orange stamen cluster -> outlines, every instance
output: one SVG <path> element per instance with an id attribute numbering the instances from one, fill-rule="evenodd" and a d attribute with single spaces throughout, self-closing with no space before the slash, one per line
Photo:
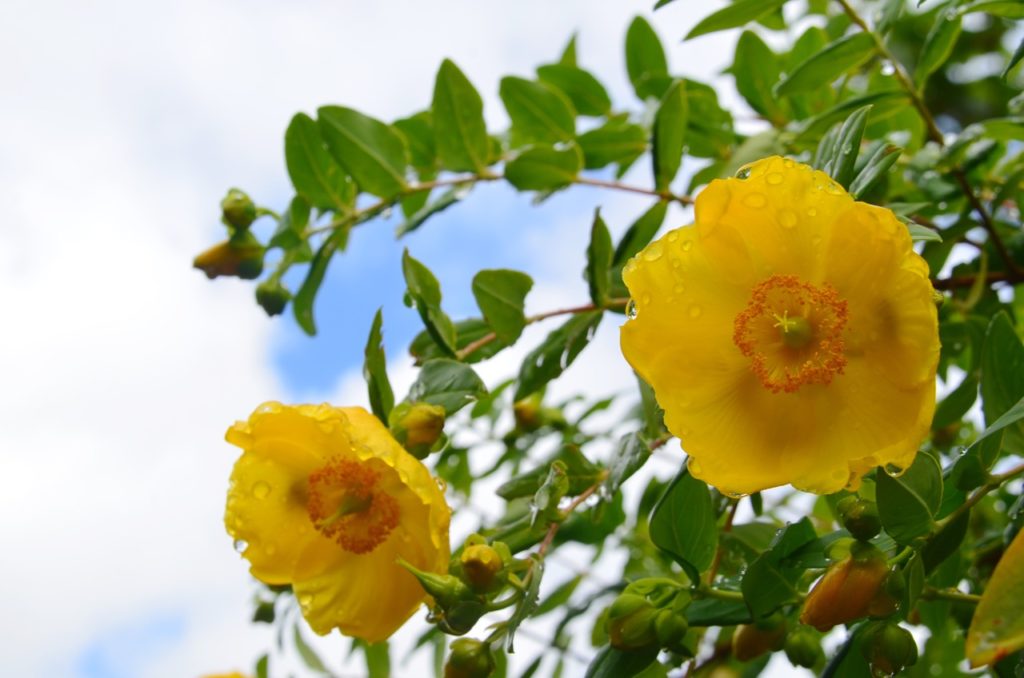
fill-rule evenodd
<path id="1" fill-rule="evenodd" d="M 369 553 L 384 542 L 398 523 L 399 513 L 397 501 L 378 487 L 381 475 L 369 463 L 345 458 L 336 458 L 308 476 L 309 495 L 306 506 L 310 519 L 321 534 L 335 541 L 345 550 L 358 554 Z"/>
<path id="2" fill-rule="evenodd" d="M 845 348 L 842 334 L 847 320 L 847 304 L 830 285 L 817 286 L 802 281 L 795 276 L 772 275 L 754 287 L 749 304 L 735 319 L 733 341 L 743 354 L 751 359 L 751 368 L 765 387 L 774 393 L 793 393 L 805 384 L 829 384 L 836 375 L 842 374 L 846 365 Z M 806 341 L 794 341 L 784 335 L 793 327 L 796 318 L 803 319 L 798 323 L 809 331 Z"/>

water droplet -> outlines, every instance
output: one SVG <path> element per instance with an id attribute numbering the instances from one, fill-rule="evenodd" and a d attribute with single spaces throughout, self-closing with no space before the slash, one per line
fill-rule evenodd
<path id="1" fill-rule="evenodd" d="M 269 484 L 263 481 L 259 481 L 252 486 L 252 493 L 253 497 L 259 500 L 265 499 L 270 493 L 271 489 Z"/>
<path id="2" fill-rule="evenodd" d="M 779 211 L 777 216 L 780 223 L 784 228 L 791 229 L 797 224 L 798 218 L 795 212 L 787 208 L 784 208 Z"/>
<path id="3" fill-rule="evenodd" d="M 435 477 L 434 480 L 438 488 L 442 493 L 446 492 L 447 488 L 447 484 L 445 480 L 439 477 Z"/>
<path id="4" fill-rule="evenodd" d="M 627 303 L 626 312 L 628 319 L 635 319 L 637 316 L 637 308 L 636 304 L 634 300 L 630 299 L 631 300 Z"/>
<path id="5" fill-rule="evenodd" d="M 751 169 L 749 165 L 740 168 L 736 173 L 735 176 L 737 179 L 744 180 L 750 177 L 751 173 Z"/>
<path id="6" fill-rule="evenodd" d="M 689 240 L 685 240 L 682 244 L 682 247 L 684 251 L 688 252 L 692 249 L 693 243 L 693 241 L 688 239 Z"/>
<path id="7" fill-rule="evenodd" d="M 381 211 L 381 217 L 385 220 L 390 219 L 393 213 L 393 208 L 389 207 Z"/>
<path id="8" fill-rule="evenodd" d="M 681 284 L 676 284 L 673 289 L 676 294 L 681 294 L 685 291 L 685 287 Z"/>
<path id="9" fill-rule="evenodd" d="M 807 215 L 811 217 L 815 217 L 818 213 L 815 207 L 809 207 L 807 211 Z"/>
<path id="10" fill-rule="evenodd" d="M 642 304 L 645 306 L 649 305 L 651 301 L 651 295 L 647 293 L 645 293 L 642 297 Z"/>
<path id="11" fill-rule="evenodd" d="M 679 268 L 682 264 L 681 260 L 677 257 L 672 257 L 670 261 L 673 268 Z"/>
<path id="12" fill-rule="evenodd" d="M 783 174 L 776 172 L 771 172 L 766 177 L 766 182 L 771 185 L 778 185 L 783 183 L 784 179 Z"/>
<path id="13" fill-rule="evenodd" d="M 309 608 L 312 604 L 314 599 L 313 595 L 309 594 L 303 594 L 298 597 L 298 601 L 301 607 L 305 610 Z"/>
<path id="14" fill-rule="evenodd" d="M 767 203 L 765 196 L 759 193 L 750 193 L 743 198 L 742 202 L 747 206 L 753 208 L 761 208 Z"/>
<path id="15" fill-rule="evenodd" d="M 244 540 L 240 539 L 236 539 L 233 543 L 234 548 L 238 553 L 242 553 L 249 547 L 248 543 Z"/>
<path id="16" fill-rule="evenodd" d="M 788 169 L 794 167 L 795 163 L 794 161 L 788 158 L 786 158 L 783 162 L 784 167 Z"/>
<path id="17" fill-rule="evenodd" d="M 675 242 L 678 238 L 679 236 L 678 232 L 674 231 L 668 233 L 666 237 L 667 241 L 671 243 Z"/>
<path id="18" fill-rule="evenodd" d="M 841 195 L 845 192 L 836 182 L 830 181 L 825 184 L 825 190 L 829 193 L 835 195 Z"/>
<path id="19" fill-rule="evenodd" d="M 893 63 L 888 60 L 882 61 L 881 70 L 882 75 L 887 76 L 892 76 L 895 72 L 895 67 Z"/>
<path id="20" fill-rule="evenodd" d="M 697 318 L 701 315 L 702 311 L 701 306 L 694 304 L 689 307 L 688 313 L 691 318 Z"/>
<path id="21" fill-rule="evenodd" d="M 695 459 L 691 457 L 688 461 L 687 465 L 691 473 L 695 476 L 699 476 L 703 471 L 701 464 Z"/>
<path id="22" fill-rule="evenodd" d="M 662 244 L 656 240 L 643 250 L 643 258 L 651 263 L 661 258 L 663 251 Z"/>
<path id="23" fill-rule="evenodd" d="M 272 556 L 276 554 L 277 550 L 276 545 L 271 543 L 264 546 L 264 551 L 267 556 Z"/>
<path id="24" fill-rule="evenodd" d="M 466 198 L 469 194 L 471 190 L 471 184 L 467 183 L 465 184 L 461 184 L 456 187 L 453 192 L 453 196 L 458 200 L 462 200 Z"/>
<path id="25" fill-rule="evenodd" d="M 884 466 L 885 470 L 890 476 L 897 477 L 901 476 L 905 471 L 905 469 L 897 465 L 889 463 Z"/>

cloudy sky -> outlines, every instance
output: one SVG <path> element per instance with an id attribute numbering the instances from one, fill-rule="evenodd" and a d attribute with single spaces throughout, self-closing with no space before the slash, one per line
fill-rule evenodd
<path id="1" fill-rule="evenodd" d="M 668 47 L 675 74 L 713 80 L 729 58 L 735 35 L 718 35 L 680 44 L 679 37 L 721 2 L 679 2 L 651 15 L 652 0 L 471 1 L 181 0 L 177 2 L 6 0 L 0 5 L 0 193 L 0 295 L 8 317 L 0 336 L 0 602 L 4 672 L 16 676 L 183 676 L 250 667 L 272 636 L 247 623 L 252 585 L 221 524 L 227 477 L 236 452 L 222 441 L 224 429 L 265 399 L 362 402 L 357 366 L 373 310 L 384 306 L 387 344 L 400 394 L 410 372 L 403 351 L 418 322 L 402 305 L 399 259 L 403 245 L 433 268 L 443 282 L 446 309 L 456 318 L 473 312 L 469 281 L 477 268 L 501 266 L 526 270 L 538 281 L 527 306 L 533 312 L 584 302 L 582 242 L 597 204 L 617 233 L 648 205 L 645 200 L 578 189 L 533 208 L 528 197 L 490 185 L 398 245 L 386 223 L 359 229 L 346 256 L 334 263 L 317 307 L 322 332 L 315 341 L 304 337 L 289 318 L 268 320 L 252 300 L 252 284 L 208 280 L 189 267 L 192 256 L 222 236 L 217 205 L 227 187 L 241 186 L 263 204 L 280 209 L 290 196 L 282 151 L 283 131 L 293 113 L 330 103 L 350 105 L 387 120 L 420 110 L 429 102 L 435 69 L 445 56 L 454 59 L 481 91 L 492 127 L 507 123 L 496 92 L 502 74 L 530 75 L 536 65 L 555 59 L 570 34 L 578 31 L 580 61 L 604 80 L 617 101 L 633 107 L 621 57 L 625 27 L 636 13 L 650 17 Z M 614 322 L 609 323 L 560 388 L 611 393 L 629 382 L 629 373 L 617 352 Z M 515 363 L 510 357 L 483 371 L 491 383 L 509 374 Z M 730 77 L 716 79 L 726 104 L 737 102 Z M 527 344 L 543 335 L 543 327 L 527 335 Z M 643 166 L 634 180 L 650 181 Z"/>

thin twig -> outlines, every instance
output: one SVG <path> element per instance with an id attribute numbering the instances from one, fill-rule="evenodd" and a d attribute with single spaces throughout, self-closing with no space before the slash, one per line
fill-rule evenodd
<path id="1" fill-rule="evenodd" d="M 965 593 L 955 589 L 941 589 L 929 586 L 923 590 L 920 597 L 926 600 L 943 600 L 976 604 L 982 599 L 980 595 Z"/>
<path id="2" fill-rule="evenodd" d="M 969 288 L 976 283 L 977 276 L 971 275 L 957 276 L 947 278 L 937 279 L 932 281 L 933 287 L 937 290 L 950 290 L 962 288 Z M 1013 284 L 1024 282 L 1024 274 L 999 271 L 993 271 L 985 275 L 986 284 L 1001 282 L 1005 282 Z"/>
<path id="3" fill-rule="evenodd" d="M 985 496 L 999 487 L 1005 482 L 1017 476 L 1024 474 L 1024 462 L 1014 467 L 1003 473 L 990 476 L 988 481 L 982 485 L 951 513 L 941 521 L 940 525 L 946 525 L 953 522 L 962 515 L 982 500 Z"/>
<path id="4" fill-rule="evenodd" d="M 687 195 L 678 195 L 666 190 L 655 190 L 629 185 L 616 181 L 597 179 L 582 176 L 578 176 L 573 182 L 580 185 L 585 185 L 641 194 L 660 198 L 661 200 L 674 201 L 684 205 L 692 205 L 694 201 L 693 198 Z"/>

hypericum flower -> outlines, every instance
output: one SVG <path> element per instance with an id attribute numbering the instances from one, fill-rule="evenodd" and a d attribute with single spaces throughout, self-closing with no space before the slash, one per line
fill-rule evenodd
<path id="1" fill-rule="evenodd" d="M 935 375 L 939 352 L 936 310 L 926 262 L 912 250 L 909 232 L 890 210 L 857 202 L 825 174 L 786 158 L 771 157 L 746 166 L 736 178 L 714 181 L 696 198 L 695 224 L 675 230 L 647 246 L 624 267 L 623 278 L 632 296 L 629 319 L 621 329 L 621 346 L 626 359 L 653 388 L 670 431 L 681 439 L 693 475 L 729 493 L 748 493 L 787 483 L 820 494 L 858 486 L 861 475 L 877 465 L 909 466 L 929 428 L 935 405 Z"/>
<path id="2" fill-rule="evenodd" d="M 405 451 L 376 418 L 359 407 L 337 408 L 327 405 L 289 406 L 270 401 L 257 408 L 247 422 L 238 422 L 227 431 L 226 440 L 244 450 L 232 472 L 225 516 L 226 528 L 250 564 L 251 574 L 267 584 L 291 584 L 305 618 L 319 635 L 335 629 L 372 643 L 386 639 L 414 613 L 426 596 L 416 578 L 396 562 L 400 557 L 423 571 L 446 572 L 450 555 L 448 532 L 450 513 L 442 492 L 425 466 Z"/>

